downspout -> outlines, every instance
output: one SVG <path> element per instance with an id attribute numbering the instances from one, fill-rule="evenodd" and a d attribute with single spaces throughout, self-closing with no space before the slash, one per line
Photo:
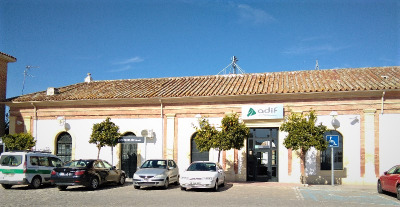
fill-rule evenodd
<path id="1" fill-rule="evenodd" d="M 384 100 L 385 92 L 384 90 L 382 94 L 381 105 L 381 114 L 385 113 L 384 112 L 384 102 L 385 98 Z"/>
<path id="2" fill-rule="evenodd" d="M 35 105 L 33 104 L 35 103 L 31 103 L 34 108 L 34 114 L 35 128 L 34 127 L 35 133 L 35 137 L 34 135 L 35 141 L 35 149 L 36 151 L 37 137 L 37 109 Z"/>
<path id="3" fill-rule="evenodd" d="M 163 111 L 163 104 L 161 99 L 158 101 L 160 101 L 161 113 L 161 139 L 162 151 L 161 149 L 162 153 L 162 158 L 164 158 L 164 126 Z"/>

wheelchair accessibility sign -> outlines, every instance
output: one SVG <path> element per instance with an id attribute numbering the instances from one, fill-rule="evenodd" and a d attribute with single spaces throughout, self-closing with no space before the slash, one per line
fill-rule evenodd
<path id="1" fill-rule="evenodd" d="M 328 147 L 339 147 L 339 135 L 327 135 L 326 137 L 326 141 L 328 141 Z"/>

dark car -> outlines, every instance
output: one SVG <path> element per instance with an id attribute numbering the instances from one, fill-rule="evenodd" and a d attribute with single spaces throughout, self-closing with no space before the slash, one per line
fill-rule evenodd
<path id="1" fill-rule="evenodd" d="M 125 172 L 121 170 L 117 170 L 115 166 L 110 165 L 107 161 L 101 160 L 89 159 L 91 160 L 75 160 L 65 163 L 62 167 L 54 168 L 51 174 L 51 182 L 55 184 L 61 190 L 65 190 L 69 186 L 85 186 L 93 190 L 98 188 L 100 184 L 111 183 L 116 183 L 122 186 L 125 182 L 126 177 Z"/>
<path id="2" fill-rule="evenodd" d="M 378 193 L 382 193 L 385 191 L 397 194 L 397 199 L 400 200 L 400 165 L 398 165 L 391 168 L 378 178 L 377 187 Z"/>

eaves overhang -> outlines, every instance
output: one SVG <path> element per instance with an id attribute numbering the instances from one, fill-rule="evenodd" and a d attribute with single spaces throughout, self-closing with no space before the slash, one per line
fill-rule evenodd
<path id="1" fill-rule="evenodd" d="M 44 106 L 49 107 L 62 107 L 85 106 L 102 106 L 125 105 L 159 105 L 160 103 L 164 104 L 197 104 L 195 103 L 204 104 L 211 103 L 215 104 L 222 103 L 259 102 L 266 102 L 271 103 L 280 102 L 313 101 L 331 100 L 336 99 L 336 100 L 355 99 L 376 99 L 381 98 L 383 91 L 388 95 L 392 92 L 400 92 L 399 88 L 390 90 L 356 91 L 344 91 L 322 92 L 287 93 L 261 94 L 235 95 L 212 96 L 163 97 L 141 98 L 108 99 L 73 100 L 51 101 L 37 101 L 15 102 L 9 100 L 5 102 L 0 102 L 10 107 L 18 107 L 16 108 L 32 107 L 32 104 L 38 107 Z"/>

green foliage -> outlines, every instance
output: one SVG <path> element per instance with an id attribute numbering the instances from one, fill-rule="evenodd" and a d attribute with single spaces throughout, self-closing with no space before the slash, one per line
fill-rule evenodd
<path id="1" fill-rule="evenodd" d="M 321 151 L 326 149 L 328 145 L 327 141 L 323 137 L 324 133 L 327 131 L 327 127 L 321 124 L 316 126 L 317 117 L 314 110 L 311 110 L 308 115 L 293 113 L 286 117 L 286 121 L 281 125 L 280 130 L 283 131 L 288 132 L 287 136 L 284 140 L 283 145 L 288 149 L 296 150 L 300 150 L 300 154 L 302 169 L 302 177 L 304 177 L 305 160 L 305 156 L 308 150 L 313 147 Z"/>
<path id="2" fill-rule="evenodd" d="M 2 139 L 5 144 L 7 150 L 29 150 L 35 146 L 36 142 L 31 134 L 27 133 L 20 133 L 16 134 L 12 134 L 4 135 L 2 138 Z"/>
<path id="3" fill-rule="evenodd" d="M 322 123 L 316 126 L 317 117 L 314 110 L 311 110 L 308 115 L 292 113 L 287 117 L 285 122 L 281 125 L 280 130 L 282 131 L 289 132 L 283 143 L 287 149 L 298 150 L 305 154 L 311 147 L 313 147 L 321 151 L 326 149 L 328 144 L 327 143 L 323 136 L 327 129 Z"/>
<path id="4" fill-rule="evenodd" d="M 96 158 L 99 158 L 100 151 L 102 147 L 107 146 L 109 146 L 114 147 L 117 143 L 118 137 L 119 139 L 121 135 L 119 132 L 119 128 L 115 123 L 111 122 L 109 116 L 105 121 L 93 125 L 91 137 L 90 138 L 89 143 L 95 144 L 98 149 L 98 157 Z"/>
<path id="5" fill-rule="evenodd" d="M 221 122 L 221 131 L 219 131 L 213 126 L 211 126 L 207 119 L 203 118 L 199 120 L 199 128 L 195 127 L 196 129 L 196 136 L 194 137 L 197 147 L 199 151 L 208 151 L 212 148 L 219 149 L 219 154 L 218 159 L 219 161 L 221 150 L 240 149 L 244 146 L 244 141 L 249 135 L 249 130 L 244 123 L 239 123 L 238 115 L 235 113 L 230 115 L 226 115 Z"/>

